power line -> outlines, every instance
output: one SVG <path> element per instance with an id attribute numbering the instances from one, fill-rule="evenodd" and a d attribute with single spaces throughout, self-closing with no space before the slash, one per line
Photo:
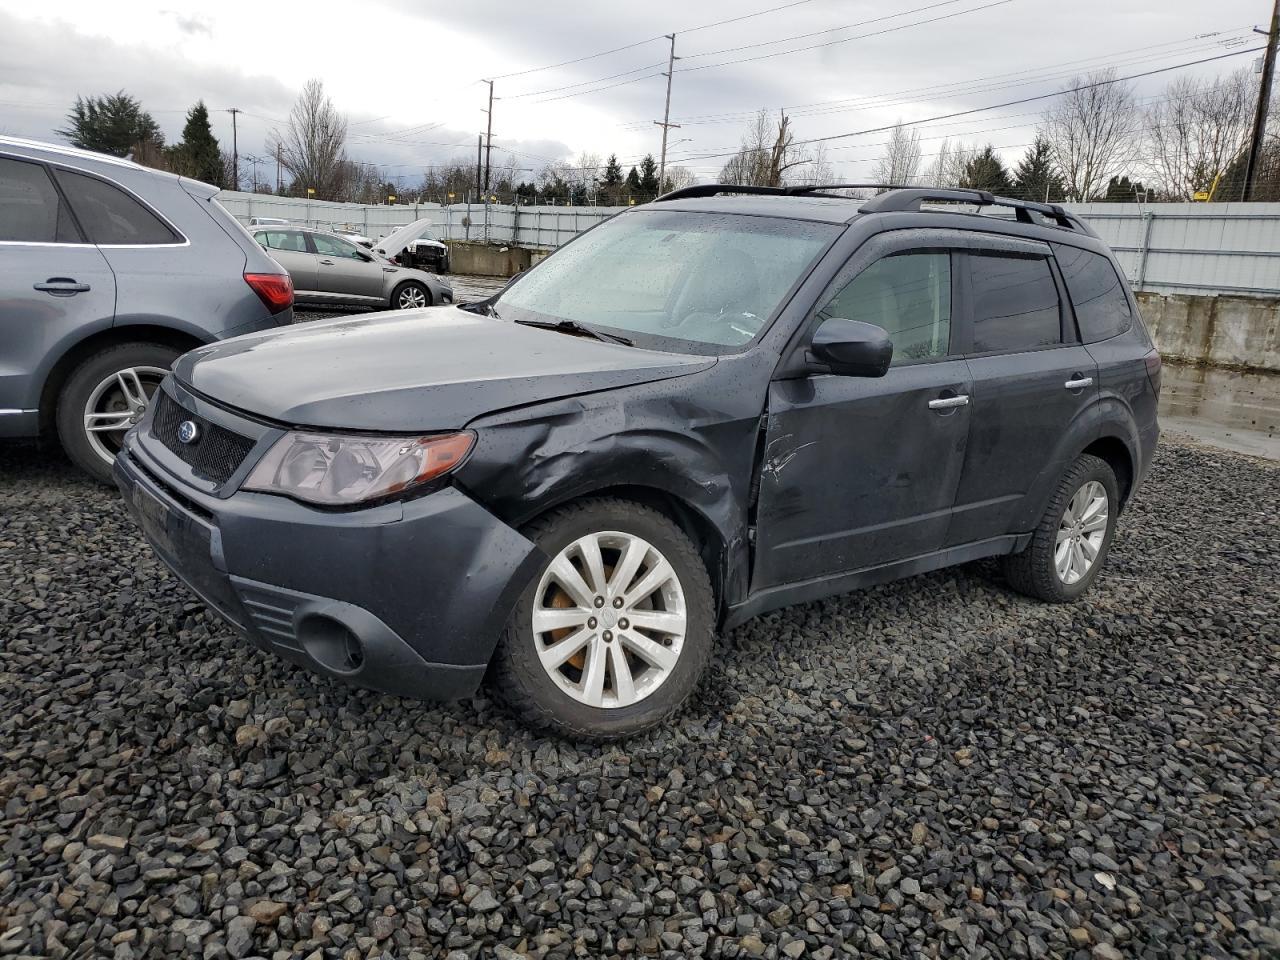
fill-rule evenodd
<path id="1" fill-rule="evenodd" d="M 1254 47 L 1190 61 L 1129 75 L 1083 84 L 1067 89 L 949 113 L 915 121 L 903 122 L 902 127 L 911 127 L 938 121 L 981 113 L 996 109 L 1049 99 L 1077 91 L 1132 80 L 1254 52 L 1265 48 Z M 793 142 L 791 146 L 801 146 L 891 130 L 898 125 L 896 123 Z M 702 155 L 688 159 L 713 159 L 735 155 L 737 151 L 727 153 Z"/>
<path id="2" fill-rule="evenodd" d="M 495 75 L 493 79 L 505 79 L 558 68 L 584 62 L 628 50 L 666 38 L 665 33 L 600 52 L 560 62 L 513 72 L 502 75 Z M 793 0 L 791 2 L 752 13 L 741 15 L 675 31 L 679 33 L 692 33 L 723 25 L 739 22 L 813 2 L 815 0 Z"/>
<path id="3" fill-rule="evenodd" d="M 680 72 L 697 71 L 786 55 L 871 37 L 908 28 L 937 22 L 1013 2 L 1015 0 L 993 0 L 984 5 L 894 26 L 852 37 L 847 37 L 799 48 L 717 63 L 681 68 Z M 537 103 L 545 103 L 599 92 L 662 75 L 661 73 L 647 73 L 633 78 L 632 74 L 662 66 L 659 62 L 608 76 L 511 96 L 507 99 L 534 97 L 626 77 L 630 78 L 594 88 L 533 101 Z M 946 4 L 939 3 L 911 9 L 840 28 L 845 29 L 906 15 Z M 780 39 L 771 43 L 782 43 L 805 38 L 814 34 L 804 34 L 793 37 Z M 710 56 L 715 54 L 707 53 L 698 56 Z"/>

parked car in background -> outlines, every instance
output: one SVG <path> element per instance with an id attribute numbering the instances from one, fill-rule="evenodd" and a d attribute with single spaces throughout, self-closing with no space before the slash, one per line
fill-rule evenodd
<path id="1" fill-rule="evenodd" d="M 282 218 L 266 217 L 260 217 L 256 216 L 249 219 L 249 226 L 266 225 L 287 225 L 290 221 Z"/>
<path id="2" fill-rule="evenodd" d="M 356 231 L 348 225 L 341 228 L 334 228 L 330 232 L 366 249 L 372 249 L 374 241 L 370 238 Z"/>
<path id="3" fill-rule="evenodd" d="M 765 611 L 988 556 L 1001 556 L 1010 586 L 1051 603 L 1079 599 L 1100 574 L 1123 510 L 1148 472 L 1156 445 L 1160 361 L 1111 252 L 1083 222 L 1054 205 L 1005 200 L 977 190 L 894 189 L 862 202 L 811 188 L 691 187 L 626 212 L 580 235 L 486 301 L 433 311 L 433 322 L 387 314 L 262 333 L 186 354 L 162 386 L 164 399 L 128 437 L 116 471 L 127 502 L 164 560 L 255 644 L 334 677 L 406 696 L 468 696 L 485 677 L 521 718 L 574 736 L 623 737 L 658 723 L 687 701 L 712 657 L 715 634 Z M 207 450 L 175 433 L 179 425 L 211 440 Z M 974 205 L 1016 213 L 1017 220 L 973 214 Z M 924 203 L 952 202 L 951 211 L 920 209 Z M 213 441 L 236 456 L 213 460 Z"/>
<path id="4" fill-rule="evenodd" d="M 256 227 L 251 230 L 253 237 L 291 276 L 297 302 L 303 304 L 346 307 L 359 306 L 379 308 L 406 309 L 453 303 L 453 290 L 449 284 L 431 273 L 402 267 L 333 233 L 291 226 L 287 227 Z"/>
<path id="5" fill-rule="evenodd" d="M 45 143 L 0 137 L 0 437 L 56 437 L 72 460 L 104 482 L 126 431 L 136 424 L 174 359 L 189 349 L 227 337 L 289 324 L 292 320 L 292 287 L 288 276 L 214 200 L 218 188 L 108 156 Z"/>
<path id="6" fill-rule="evenodd" d="M 374 246 L 375 251 L 392 260 L 409 267 L 429 270 L 436 273 L 448 273 L 450 265 L 448 246 L 432 235 L 433 225 L 431 219 L 423 218 L 400 228 L 377 242 Z"/>

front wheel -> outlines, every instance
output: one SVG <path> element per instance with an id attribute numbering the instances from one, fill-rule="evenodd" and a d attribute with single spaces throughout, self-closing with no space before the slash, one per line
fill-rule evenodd
<path id="1" fill-rule="evenodd" d="M 1119 507 L 1118 484 L 1113 470 L 1105 461 L 1090 455 L 1081 455 L 1067 470 L 1060 481 L 1028 546 L 1018 553 L 1004 558 L 1004 573 L 1009 584 L 1020 592 L 1046 601 L 1059 603 L 1074 601 L 1085 592 L 1099 575 L 1112 541 Z"/>
<path id="2" fill-rule="evenodd" d="M 395 309 L 412 309 L 432 306 L 432 298 L 429 290 L 422 284 L 415 281 L 410 281 L 402 284 L 396 288 L 392 298 L 392 304 Z"/>
<path id="3" fill-rule="evenodd" d="M 178 350 L 158 343 L 123 343 L 104 349 L 86 359 L 72 371 L 59 395 L 56 412 L 59 439 L 69 458 L 97 480 L 110 484 L 113 461 L 122 444 L 125 433 L 140 420 L 149 402 L 179 354 Z"/>
<path id="4" fill-rule="evenodd" d="M 549 559 L 519 598 L 495 653 L 492 685 L 518 716 L 533 724 L 562 734 L 597 740 L 621 738 L 649 729 L 675 714 L 688 699 L 709 662 L 714 640 L 714 601 L 707 571 L 693 543 L 675 523 L 653 509 L 629 501 L 602 499 L 579 503 L 555 511 L 525 531 Z"/>

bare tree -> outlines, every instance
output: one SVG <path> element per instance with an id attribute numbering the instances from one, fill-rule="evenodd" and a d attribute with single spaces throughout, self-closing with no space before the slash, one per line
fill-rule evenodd
<path id="1" fill-rule="evenodd" d="M 1063 88 L 1063 95 L 1054 100 L 1044 115 L 1042 133 L 1049 142 L 1054 162 L 1062 176 L 1069 199 L 1083 202 L 1103 190 L 1111 177 L 1117 175 L 1134 160 L 1137 146 L 1138 118 L 1132 85 L 1115 80 L 1115 68 L 1108 68 L 1074 78 Z"/>
<path id="2" fill-rule="evenodd" d="M 876 181 L 882 184 L 911 184 L 919 174 L 921 159 L 920 137 L 917 131 L 906 129 L 900 120 L 894 127 L 886 149 L 886 154 L 877 163 L 874 174 Z"/>
<path id="3" fill-rule="evenodd" d="M 1222 175 L 1245 144 L 1250 128 L 1256 94 L 1250 73 L 1245 69 L 1213 80 L 1181 76 L 1168 86 L 1165 97 L 1147 109 L 1144 117 L 1147 157 L 1151 172 L 1169 196 L 1190 201 L 1198 190 L 1208 191 L 1216 178 Z"/>
<path id="4" fill-rule="evenodd" d="M 798 148 L 795 142 L 790 120 L 784 112 L 780 112 L 776 125 L 771 120 L 767 110 L 762 109 L 751 123 L 743 137 L 739 151 L 723 166 L 718 178 L 721 183 L 767 186 L 780 186 L 789 181 L 791 171 L 798 167 L 812 165 L 815 161 L 814 155 Z"/>
<path id="5" fill-rule="evenodd" d="M 927 185 L 943 188 L 954 188 L 959 187 L 966 174 L 966 170 L 978 151 L 977 146 L 967 146 L 961 141 L 953 143 L 948 139 L 944 139 L 922 178 Z"/>
<path id="6" fill-rule="evenodd" d="M 337 111 L 332 102 L 325 94 L 321 80 L 311 79 L 305 84 L 292 110 L 285 130 L 274 130 L 269 140 L 269 150 L 278 151 L 282 164 L 292 177 L 296 191 L 314 189 L 314 199 L 339 200 L 349 183 L 351 171 L 345 153 L 347 119 Z"/>
<path id="7" fill-rule="evenodd" d="M 673 165 L 669 163 L 665 171 L 665 180 L 662 189 L 663 194 L 695 184 L 697 180 L 696 176 L 687 168 L 680 166 Z"/>

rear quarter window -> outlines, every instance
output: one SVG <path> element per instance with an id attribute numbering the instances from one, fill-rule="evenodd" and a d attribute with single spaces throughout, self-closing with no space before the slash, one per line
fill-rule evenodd
<path id="1" fill-rule="evenodd" d="M 1055 244 L 1054 251 L 1075 310 L 1082 340 L 1086 343 L 1098 342 L 1126 332 L 1132 324 L 1132 311 L 1124 289 L 1124 281 L 1118 274 L 1111 259 L 1084 249 Z"/>
<path id="2" fill-rule="evenodd" d="M 58 168 L 55 175 L 79 221 L 93 243 L 101 245 L 150 245 L 179 243 L 183 240 L 149 209 L 129 193 L 112 184 L 94 177 Z"/>
<path id="3" fill-rule="evenodd" d="M 973 298 L 972 351 L 976 353 L 1000 352 L 1013 353 L 1061 344 L 1061 309 L 1056 285 L 1046 256 L 973 251 L 967 254 Z"/>

